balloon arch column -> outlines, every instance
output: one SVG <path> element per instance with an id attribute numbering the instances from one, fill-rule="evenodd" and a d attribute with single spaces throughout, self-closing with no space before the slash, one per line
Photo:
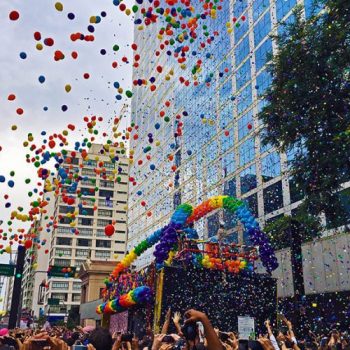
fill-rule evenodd
<path id="1" fill-rule="evenodd" d="M 244 228 L 248 235 L 252 245 L 258 247 L 260 260 L 268 273 L 270 273 L 278 267 L 276 256 L 267 236 L 259 227 L 258 223 L 247 207 L 246 203 L 233 197 L 227 196 L 215 196 L 202 203 L 195 208 L 188 204 L 183 204 L 179 205 L 172 216 L 169 224 L 156 231 L 131 250 L 116 266 L 110 275 L 105 281 L 106 287 L 103 292 L 104 298 L 104 302 L 97 307 L 96 312 L 100 314 L 111 314 L 123 311 L 132 306 L 151 302 L 153 298 L 153 293 L 149 286 L 140 286 L 121 295 L 116 295 L 115 290 L 115 284 L 118 283 L 118 277 L 130 267 L 133 262 L 145 251 L 156 244 L 154 254 L 157 271 L 167 264 L 171 264 L 171 259 L 175 253 L 174 249 L 178 241 L 178 233 L 188 225 L 199 220 L 214 210 L 221 208 L 230 212 L 243 224 Z M 202 261 L 202 267 L 210 267 L 204 257 Z"/>

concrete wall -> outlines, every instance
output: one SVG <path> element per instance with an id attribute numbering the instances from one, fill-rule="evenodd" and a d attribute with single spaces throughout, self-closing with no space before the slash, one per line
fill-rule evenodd
<path id="1" fill-rule="evenodd" d="M 306 294 L 310 294 L 350 290 L 350 233 L 343 233 L 334 236 L 326 237 L 316 241 L 303 244 L 302 249 L 303 266 L 305 290 Z M 294 295 L 293 285 L 291 263 L 290 252 L 289 248 L 275 252 L 279 262 L 279 268 L 273 273 L 273 277 L 278 278 L 278 297 L 286 297 Z M 258 262 L 258 272 L 264 272 L 263 266 Z"/>

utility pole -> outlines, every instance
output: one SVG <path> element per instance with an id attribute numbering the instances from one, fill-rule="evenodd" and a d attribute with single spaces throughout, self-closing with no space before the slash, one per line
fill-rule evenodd
<path id="1" fill-rule="evenodd" d="M 19 246 L 18 249 L 16 267 L 14 281 L 12 297 L 11 307 L 8 328 L 13 329 L 16 327 L 17 319 L 19 311 L 22 283 L 23 272 L 25 257 L 25 252 L 26 250 L 24 246 Z"/>

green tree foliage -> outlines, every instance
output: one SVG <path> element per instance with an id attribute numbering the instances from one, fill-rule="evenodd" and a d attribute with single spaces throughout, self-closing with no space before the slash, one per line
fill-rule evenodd
<path id="1" fill-rule="evenodd" d="M 275 249 L 282 249 L 291 246 L 291 237 L 289 237 L 291 227 L 294 224 L 298 225 L 298 229 L 302 234 L 302 238 L 303 242 L 309 241 L 314 239 L 320 236 L 323 230 L 322 226 L 318 217 L 312 215 L 308 215 L 303 209 L 302 211 L 303 205 L 294 217 L 286 215 L 282 216 L 272 222 L 268 224 L 264 227 L 264 231 L 270 236 L 271 242 Z"/>
<path id="2" fill-rule="evenodd" d="M 350 180 L 350 9 L 350 0 L 317 0 L 317 6 L 325 9 L 319 13 L 314 15 L 309 20 L 304 20 L 300 8 L 295 11 L 295 22 L 286 26 L 285 34 L 275 37 L 279 47 L 277 54 L 273 58 L 269 70 L 272 76 L 272 83 L 265 95 L 267 103 L 258 116 L 266 126 L 266 132 L 261 135 L 264 143 L 273 145 L 280 151 L 296 150 L 295 159 L 290 163 L 291 173 L 297 185 L 305 195 L 305 207 L 308 213 L 316 215 L 324 211 L 328 221 L 334 223 L 343 216 L 342 206 L 337 192 L 343 183 Z"/>

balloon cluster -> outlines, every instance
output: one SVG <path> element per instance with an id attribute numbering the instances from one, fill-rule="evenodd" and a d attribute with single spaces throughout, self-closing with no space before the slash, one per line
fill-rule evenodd
<path id="1" fill-rule="evenodd" d="M 243 224 L 253 245 L 259 246 L 259 254 L 263 265 L 269 273 L 278 267 L 278 262 L 268 238 L 260 229 L 258 223 L 249 210 L 244 202 L 235 198 L 228 196 L 216 196 L 209 199 L 193 209 L 191 205 L 187 204 L 182 204 L 178 206 L 171 219 L 169 224 L 161 229 L 155 232 L 145 240 L 140 243 L 128 254 L 124 258 L 116 267 L 113 271 L 111 275 L 114 279 L 118 277 L 120 273 L 130 266 L 132 262 L 146 250 L 160 240 L 155 249 L 154 253 L 157 268 L 163 267 L 165 262 L 170 258 L 171 251 L 175 248 L 177 241 L 177 230 L 181 230 L 185 225 L 191 223 L 200 219 L 215 209 L 222 208 L 234 213 L 239 221 Z M 204 261 L 206 268 L 211 266 L 211 261 Z M 236 269 L 233 265 L 231 269 Z"/>
<path id="2" fill-rule="evenodd" d="M 119 297 L 112 300 L 106 302 L 97 306 L 96 311 L 99 314 L 111 314 L 121 312 L 126 310 L 126 309 L 136 305 L 139 305 L 151 302 L 152 298 L 152 293 L 151 289 L 147 286 L 140 286 Z"/>
<path id="3" fill-rule="evenodd" d="M 121 262 L 120 261 L 112 272 L 110 276 L 114 279 L 116 279 L 122 271 L 126 270 L 138 256 L 139 256 L 145 251 L 159 241 L 160 238 L 163 232 L 163 229 L 159 229 L 152 234 L 146 239 L 141 242 L 135 247 L 123 258 Z"/>
<path id="4" fill-rule="evenodd" d="M 254 269 L 253 264 L 245 259 L 241 258 L 234 260 L 230 260 L 222 261 L 222 259 L 218 258 L 211 257 L 207 254 L 205 254 L 201 260 L 201 266 L 210 269 L 222 270 L 226 270 L 229 272 L 238 274 L 240 271 L 245 269 L 252 272 Z"/>
<path id="5" fill-rule="evenodd" d="M 188 204 L 180 204 L 177 208 L 171 219 L 170 224 L 164 228 L 164 231 L 160 241 L 155 248 L 154 255 L 156 259 L 156 264 L 157 268 L 161 268 L 163 265 L 165 260 L 169 259 L 169 253 L 174 246 L 176 245 L 178 237 L 177 236 L 177 230 L 179 230 L 183 227 L 186 222 L 188 218 L 192 213 L 192 206 Z"/>

